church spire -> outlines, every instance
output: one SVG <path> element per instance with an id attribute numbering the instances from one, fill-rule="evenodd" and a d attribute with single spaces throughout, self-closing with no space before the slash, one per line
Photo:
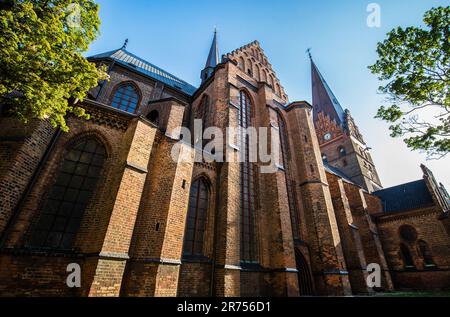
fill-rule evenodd
<path id="1" fill-rule="evenodd" d="M 310 50 L 307 51 L 309 55 L 311 63 L 312 89 L 312 94 L 314 113 L 315 118 L 317 118 L 318 113 L 322 112 L 336 122 L 339 126 L 344 127 L 345 119 L 345 113 L 341 105 L 330 88 L 325 80 L 319 71 L 311 56 Z"/>
<path id="2" fill-rule="evenodd" d="M 369 152 L 370 148 L 365 143 L 363 137 L 349 111 L 344 110 L 318 69 L 308 49 L 309 57 L 311 61 L 312 89 L 314 121 L 316 132 L 319 142 L 321 152 L 326 164 L 338 170 L 349 178 L 354 183 L 371 192 L 378 190 L 382 187 L 375 165 Z"/>
<path id="3" fill-rule="evenodd" d="M 217 40 L 217 31 L 215 28 L 214 33 L 214 35 L 213 40 L 205 67 L 202 71 L 201 74 L 202 83 L 208 79 L 211 75 L 213 72 L 215 68 L 219 63 L 219 56 Z"/>

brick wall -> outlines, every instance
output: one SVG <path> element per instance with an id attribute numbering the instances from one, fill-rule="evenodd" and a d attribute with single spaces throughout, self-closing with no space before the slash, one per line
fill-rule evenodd
<path id="1" fill-rule="evenodd" d="M 435 289 L 450 288 L 450 240 L 446 230 L 439 218 L 441 214 L 436 208 L 429 208 L 397 214 L 388 214 L 382 215 L 377 218 L 377 223 L 388 263 L 392 273 L 395 286 L 398 289 Z M 421 240 L 425 241 L 430 249 L 431 255 L 436 267 L 426 267 L 424 261 L 417 244 Z M 406 270 L 400 252 L 400 243 L 404 243 L 409 249 L 416 268 Z M 417 238 L 413 241 L 406 241 L 402 239 L 399 233 L 400 227 L 405 225 L 412 226 L 417 232 Z"/>

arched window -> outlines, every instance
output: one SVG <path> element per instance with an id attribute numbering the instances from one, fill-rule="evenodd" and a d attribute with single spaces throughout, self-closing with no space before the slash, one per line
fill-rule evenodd
<path id="1" fill-rule="evenodd" d="M 434 266 L 435 266 L 435 264 L 432 257 L 430 249 L 428 245 L 425 241 L 421 240 L 419 241 L 418 242 L 418 248 L 421 255 L 424 261 L 425 266 L 429 267 Z"/>
<path id="2" fill-rule="evenodd" d="M 30 243 L 31 247 L 69 250 L 73 248 L 73 244 L 79 229 L 84 212 L 95 190 L 97 182 L 103 167 L 106 156 L 105 148 L 93 138 L 86 138 L 76 143 L 67 153 L 56 175 L 56 181 L 49 190 L 49 195 L 42 210 L 42 213 L 32 235 Z"/>
<path id="3" fill-rule="evenodd" d="M 267 73 L 265 69 L 263 69 L 262 74 L 262 80 L 263 82 L 267 82 Z"/>
<path id="4" fill-rule="evenodd" d="M 262 80 L 261 79 L 260 69 L 259 65 L 256 64 L 256 72 L 255 76 L 258 81 Z"/>
<path id="5" fill-rule="evenodd" d="M 137 89 L 133 84 L 129 83 L 124 83 L 119 86 L 114 95 L 112 106 L 115 108 L 132 113 L 135 113 L 139 102 L 140 97 L 139 93 Z"/>
<path id="6" fill-rule="evenodd" d="M 409 225 L 402 225 L 399 229 L 399 234 L 402 239 L 410 243 L 414 243 L 417 239 L 418 235 L 416 229 L 413 227 Z"/>
<path id="7" fill-rule="evenodd" d="M 411 254 L 409 249 L 406 245 L 402 243 L 400 246 L 400 251 L 404 264 L 405 268 L 415 268 L 415 265 Z"/>
<path id="8" fill-rule="evenodd" d="M 153 110 L 147 115 L 147 119 L 156 125 L 159 125 L 159 112 L 157 110 Z"/>
<path id="9" fill-rule="evenodd" d="M 343 157 L 346 156 L 347 153 L 346 152 L 345 148 L 343 146 L 339 146 L 338 151 L 339 157 Z"/>
<path id="10" fill-rule="evenodd" d="M 183 256 L 202 256 L 203 254 L 204 235 L 206 227 L 206 221 L 208 205 L 208 189 L 206 181 L 202 178 L 200 178 L 193 182 L 190 191 L 190 197 L 187 218 L 183 252 Z"/>
<path id="11" fill-rule="evenodd" d="M 327 164 L 328 163 L 328 159 L 326 155 L 324 154 L 322 154 L 322 158 L 323 162 Z"/>
<path id="12" fill-rule="evenodd" d="M 248 64 L 247 62 L 248 66 L 247 73 L 250 77 L 253 77 L 253 65 L 251 60 L 248 60 Z"/>
<path id="13" fill-rule="evenodd" d="M 254 165 L 250 162 L 249 155 L 249 139 L 248 135 L 241 133 L 241 149 L 245 152 L 245 157 L 241 165 L 240 174 L 241 218 L 241 261 L 245 263 L 253 263 L 257 261 L 256 246 L 256 235 L 255 212 L 255 196 Z M 240 98 L 239 126 L 243 128 L 248 128 L 251 124 L 251 109 L 252 107 L 250 98 L 246 92 L 240 91 Z"/>
<path id="14" fill-rule="evenodd" d="M 275 91 L 276 87 L 275 88 L 274 78 L 271 74 L 270 77 L 270 83 L 272 87 L 273 91 Z"/>
<path id="15" fill-rule="evenodd" d="M 238 65 L 241 70 L 245 72 L 245 61 L 241 56 L 239 59 L 239 65 Z"/>

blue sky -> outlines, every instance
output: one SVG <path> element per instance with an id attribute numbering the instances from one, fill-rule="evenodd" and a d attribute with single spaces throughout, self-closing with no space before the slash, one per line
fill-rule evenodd
<path id="1" fill-rule="evenodd" d="M 128 50 L 194 85 L 198 86 L 200 73 L 204 65 L 211 41 L 214 25 L 218 28 L 220 53 L 223 54 L 257 39 L 260 42 L 291 100 L 311 100 L 311 85 L 309 61 L 304 51 L 312 47 L 313 58 L 342 105 L 350 110 L 367 142 L 373 149 L 372 153 L 383 184 L 386 187 L 422 178 L 419 166 L 423 162 L 432 169 L 439 180 L 450 189 L 450 156 L 440 161 L 426 161 L 426 155 L 408 150 L 401 140 L 389 138 L 388 125 L 374 118 L 377 109 L 383 102 L 383 97 L 376 92 L 380 82 L 366 67 L 376 61 L 376 44 L 384 39 L 386 33 L 396 26 L 422 25 L 423 13 L 433 6 L 450 6 L 450 0 L 385 0 L 381 1 L 349 0 L 278 0 L 233 0 L 225 1 L 189 0 L 99 0 L 102 23 L 100 36 L 91 46 L 87 56 L 118 48 L 122 45 L 125 39 L 129 39 Z M 368 28 L 366 21 L 368 14 L 366 8 L 373 1 L 381 6 L 381 28 Z"/>

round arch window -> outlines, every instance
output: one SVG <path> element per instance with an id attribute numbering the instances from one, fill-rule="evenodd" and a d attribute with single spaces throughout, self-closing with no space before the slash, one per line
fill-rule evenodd
<path id="1" fill-rule="evenodd" d="M 408 225 L 404 225 L 400 227 L 399 231 L 400 237 L 404 240 L 408 242 L 412 242 L 416 241 L 418 236 L 417 233 L 416 229 L 413 227 Z"/>
<path id="2" fill-rule="evenodd" d="M 147 119 L 153 123 L 157 125 L 159 125 L 159 114 L 157 110 L 155 110 L 151 111 L 147 116 Z"/>

